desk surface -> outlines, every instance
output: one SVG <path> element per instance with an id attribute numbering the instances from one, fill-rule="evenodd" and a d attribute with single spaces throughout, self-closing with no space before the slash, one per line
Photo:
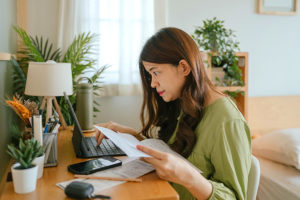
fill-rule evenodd
<path id="1" fill-rule="evenodd" d="M 0 198 L 2 200 L 7 200 L 22 199 L 26 200 L 41 199 L 53 199 L 57 200 L 62 199 L 68 199 L 65 195 L 63 190 L 56 186 L 56 183 L 65 181 L 73 179 L 73 174 L 67 171 L 67 167 L 70 163 L 74 163 L 84 161 L 85 159 L 76 158 L 73 148 L 71 140 L 72 132 L 69 130 L 63 130 L 58 135 L 58 166 L 56 167 L 44 168 L 43 178 L 37 180 L 37 185 L 35 191 L 27 194 L 20 195 L 15 193 L 13 187 L 13 183 L 11 182 L 6 183 L 4 187 L 3 193 Z M 155 172 L 142 176 L 143 182 L 141 183 L 128 182 L 103 191 L 102 194 L 106 194 L 112 196 L 112 199 L 132 200 L 137 199 L 178 199 L 178 195 L 174 189 L 170 185 L 167 181 L 159 179 Z"/>

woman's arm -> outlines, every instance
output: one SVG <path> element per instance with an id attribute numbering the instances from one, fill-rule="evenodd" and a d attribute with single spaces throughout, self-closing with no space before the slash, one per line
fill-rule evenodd
<path id="1" fill-rule="evenodd" d="M 250 170 L 251 164 L 251 144 L 250 131 L 247 125 L 243 120 L 238 119 L 236 120 L 230 120 L 221 124 L 219 130 L 220 135 L 215 139 L 213 148 L 210 156 L 211 158 L 211 162 L 214 167 L 214 174 L 211 176 L 210 181 L 213 186 L 213 192 L 212 197 L 218 199 L 229 199 L 227 196 L 233 196 L 230 199 L 238 199 L 243 200 L 247 198 L 248 176 Z"/>
<path id="2" fill-rule="evenodd" d="M 137 135 L 138 133 L 139 132 L 134 129 L 133 128 L 122 125 L 115 122 L 109 121 L 111 122 L 103 123 L 95 124 L 98 126 L 104 127 L 112 130 L 116 132 L 128 133 L 132 135 Z"/>
<path id="3" fill-rule="evenodd" d="M 116 132 L 119 132 L 126 133 L 130 134 L 134 136 L 138 139 L 141 140 L 140 137 L 139 132 L 132 128 L 110 121 L 111 122 L 104 123 L 100 123 L 95 125 L 110 129 Z M 102 141 L 105 137 L 103 133 L 102 133 L 98 130 L 97 129 L 96 135 L 97 145 L 100 145 Z"/>
<path id="4" fill-rule="evenodd" d="M 209 199 L 212 193 L 212 184 L 206 179 L 194 168 L 184 160 L 180 158 L 173 155 L 155 150 L 144 146 L 138 145 L 136 148 L 153 157 L 145 157 L 142 159 L 153 165 L 159 177 L 166 180 L 182 185 L 187 188 L 192 195 L 198 199 Z"/>
<path id="5" fill-rule="evenodd" d="M 230 200 L 239 199 L 243 200 L 246 199 L 248 182 L 248 178 L 251 162 L 251 146 L 250 133 L 247 124 L 241 120 L 230 120 L 230 121 L 223 123 L 218 131 L 220 134 L 214 141 L 214 146 L 210 155 L 212 164 L 214 168 L 214 172 L 208 181 L 205 177 L 204 177 L 195 169 L 181 159 L 172 155 L 141 146 L 136 147 L 140 150 L 152 156 L 149 158 L 144 158 L 144 160 L 152 164 L 155 168 L 159 176 L 164 179 L 184 186 L 196 199 L 215 199 Z"/>

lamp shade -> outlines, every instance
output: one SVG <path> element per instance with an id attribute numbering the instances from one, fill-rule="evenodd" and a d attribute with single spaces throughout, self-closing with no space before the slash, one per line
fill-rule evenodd
<path id="1" fill-rule="evenodd" d="M 48 62 L 29 62 L 29 64 L 25 89 L 25 94 L 33 96 L 63 96 L 65 91 L 67 95 L 71 95 L 73 92 L 72 74 L 71 69 L 71 63 L 57 63 L 53 61 Z"/>

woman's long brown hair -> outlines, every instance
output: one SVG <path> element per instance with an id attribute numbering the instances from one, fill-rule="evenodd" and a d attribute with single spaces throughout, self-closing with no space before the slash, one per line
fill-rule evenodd
<path id="1" fill-rule="evenodd" d="M 160 127 L 159 133 L 159 137 L 167 143 L 176 127 L 178 117 L 182 109 L 183 112 L 183 117 L 180 122 L 176 136 L 175 142 L 171 145 L 172 149 L 179 153 L 185 157 L 188 157 L 192 151 L 196 141 L 195 129 L 200 121 L 205 102 L 205 99 L 208 87 L 213 87 L 206 74 L 199 50 L 196 44 L 188 34 L 181 30 L 176 28 L 168 27 L 160 30 L 147 41 L 142 50 L 139 60 L 139 67 L 143 90 L 143 101 L 140 116 L 143 127 L 141 133 L 147 137 L 154 125 Z M 191 72 L 188 76 L 181 92 L 181 95 L 179 99 L 169 102 L 164 102 L 162 98 L 156 92 L 155 88 L 151 88 L 151 75 L 146 71 L 142 62 L 143 61 L 160 64 L 171 64 L 177 67 L 179 63 L 183 58 L 191 67 Z"/>

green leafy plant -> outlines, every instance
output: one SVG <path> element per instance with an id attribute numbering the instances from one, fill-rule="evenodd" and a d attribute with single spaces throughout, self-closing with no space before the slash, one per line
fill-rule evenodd
<path id="1" fill-rule="evenodd" d="M 244 95 L 244 91 L 236 90 L 238 91 L 230 91 L 226 90 L 225 93 L 230 96 L 234 98 L 237 98 L 240 93 L 243 97 Z"/>
<path id="2" fill-rule="evenodd" d="M 38 100 L 37 98 L 24 95 L 25 84 L 29 61 L 38 62 L 45 62 L 48 60 L 53 60 L 57 62 L 66 62 L 71 64 L 74 94 L 69 98 L 75 111 L 76 108 L 76 81 L 79 77 L 83 77 L 88 72 L 91 76 L 92 83 L 93 85 L 94 95 L 99 96 L 99 92 L 95 92 L 100 89 L 100 81 L 99 79 L 104 70 L 108 67 L 107 65 L 100 67 L 94 67 L 97 63 L 94 56 L 96 53 L 94 48 L 97 35 L 89 33 L 83 33 L 76 36 L 71 44 L 63 55 L 62 51 L 59 49 L 53 49 L 53 44 L 41 37 L 30 37 L 23 28 L 13 27 L 23 41 L 24 46 L 18 53 L 20 59 L 17 60 L 12 57 L 11 61 L 14 67 L 14 71 L 13 75 L 14 81 L 14 93 L 17 93 L 26 97 L 26 98 Z M 60 97 L 56 97 L 58 101 L 67 124 L 73 124 L 73 121 L 68 110 L 68 106 L 64 98 Z M 94 101 L 94 111 L 99 113 L 99 104 Z"/>
<path id="3" fill-rule="evenodd" d="M 231 85 L 240 86 L 244 85 L 240 69 L 238 67 L 238 58 L 235 54 L 236 51 L 239 51 L 239 43 L 233 39 L 236 37 L 231 29 L 226 29 L 224 25 L 224 20 L 218 20 L 215 16 L 212 20 L 208 19 L 203 21 L 203 26 L 197 26 L 192 36 L 198 45 L 199 49 L 203 51 L 210 51 L 208 53 L 211 58 L 211 64 L 215 67 L 222 67 L 225 72 L 224 82 L 221 83 L 219 79 L 218 81 L 217 79 L 218 85 L 227 86 Z"/>
<path id="4" fill-rule="evenodd" d="M 44 151 L 44 147 L 43 147 L 33 138 L 28 140 L 27 141 L 26 139 L 24 143 L 22 139 L 19 139 L 19 143 L 18 146 L 14 146 L 13 144 L 9 144 L 8 146 L 7 153 L 16 161 L 20 163 L 20 169 L 26 169 L 32 167 L 32 163 L 35 158 L 40 156 L 43 155 Z"/>

